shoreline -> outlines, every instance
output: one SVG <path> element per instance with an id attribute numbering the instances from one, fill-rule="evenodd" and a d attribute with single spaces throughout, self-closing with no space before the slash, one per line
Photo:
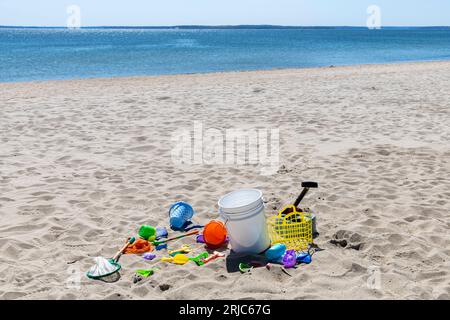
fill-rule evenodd
<path id="1" fill-rule="evenodd" d="M 85 30 L 94 29 L 114 29 L 112 30 L 122 29 L 126 30 L 128 29 L 132 30 L 137 29 L 137 30 L 144 29 L 153 30 L 151 29 L 159 30 L 163 29 L 188 30 L 227 30 L 231 29 L 236 30 L 246 30 L 250 29 L 253 30 L 288 29 L 316 29 L 320 30 L 327 29 L 362 29 L 366 30 L 368 29 L 366 25 L 362 25 L 358 26 L 354 25 L 330 26 L 312 26 L 278 25 L 263 24 L 255 25 L 237 24 L 239 25 L 179 25 L 157 26 L 84 26 L 79 28 L 80 30 L 87 29 Z M 402 29 L 449 29 L 450 26 L 441 25 L 429 26 L 409 26 L 406 25 L 402 26 L 382 26 L 381 29 L 391 30 Z M 73 30 L 65 26 L 14 26 L 0 25 L 0 29 L 52 29 Z"/>
<path id="2" fill-rule="evenodd" d="M 33 80 L 27 81 L 14 81 L 0 82 L 0 86 L 27 84 L 37 84 L 48 83 L 90 81 L 114 80 L 132 80 L 139 79 L 143 80 L 147 79 L 180 77 L 199 76 L 205 76 L 247 74 L 257 74 L 283 72 L 295 72 L 321 70 L 334 69 L 343 70 L 351 68 L 376 67 L 415 65 L 444 64 L 450 63 L 450 58 L 447 60 L 431 60 L 409 61 L 398 61 L 390 63 L 357 64 L 345 65 L 334 65 L 314 67 L 284 68 L 277 68 L 253 70 L 222 71 L 218 72 L 179 73 L 169 74 L 147 75 L 124 76 L 102 77 L 94 77 L 62 79 Z"/>

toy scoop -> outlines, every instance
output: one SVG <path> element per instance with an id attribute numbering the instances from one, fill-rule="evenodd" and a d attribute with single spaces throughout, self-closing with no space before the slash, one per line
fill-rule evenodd
<path id="1" fill-rule="evenodd" d="M 138 269 L 140 270 L 136 270 L 136 273 L 144 277 L 148 277 L 154 274 L 154 269 Z"/>
<path id="2" fill-rule="evenodd" d="M 299 254 L 298 254 L 296 258 L 297 263 L 301 263 L 310 264 L 312 261 L 312 256 L 310 252 L 304 252 Z"/>
<path id="3" fill-rule="evenodd" d="M 151 241 L 155 240 L 156 236 L 156 228 L 155 228 L 152 226 L 146 225 L 142 225 L 140 228 L 138 233 L 141 238 L 145 240 Z"/>
<path id="4" fill-rule="evenodd" d="M 189 253 L 191 250 L 190 246 L 186 244 L 180 248 L 176 250 L 169 250 L 168 253 L 171 256 L 175 256 L 176 254 Z"/>
<path id="5" fill-rule="evenodd" d="M 245 273 L 250 272 L 253 268 L 253 266 L 247 263 L 239 263 L 239 269 L 241 273 Z"/>
<path id="6" fill-rule="evenodd" d="M 162 238 L 166 238 L 168 235 L 167 229 L 164 227 L 156 227 L 156 239 Z"/>
<path id="7" fill-rule="evenodd" d="M 204 252 L 193 258 L 189 258 L 190 260 L 195 262 L 198 266 L 204 265 L 205 264 L 204 259 L 208 258 L 209 255 L 207 251 Z"/>
<path id="8" fill-rule="evenodd" d="M 205 264 L 211 261 L 221 257 L 225 257 L 225 254 L 215 251 L 212 255 L 207 258 L 203 260 Z"/>
<path id="9" fill-rule="evenodd" d="M 136 240 L 135 239 L 134 243 L 128 245 L 124 251 L 123 253 L 128 254 L 140 254 L 151 251 L 153 250 L 152 246 L 149 241 L 140 238 Z"/>
<path id="10" fill-rule="evenodd" d="M 190 260 L 186 255 L 182 254 L 177 254 L 173 257 L 163 257 L 160 261 L 173 263 L 175 264 L 182 265 L 186 264 Z"/>
<path id="11" fill-rule="evenodd" d="M 156 259 L 156 254 L 149 252 L 147 252 L 142 255 L 142 256 L 144 260 L 148 260 L 149 261 L 154 259 L 155 257 Z"/>

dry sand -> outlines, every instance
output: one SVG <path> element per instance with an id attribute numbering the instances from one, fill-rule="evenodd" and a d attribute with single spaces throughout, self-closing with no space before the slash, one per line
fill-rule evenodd
<path id="1" fill-rule="evenodd" d="M 369 299 L 373 298 L 450 299 L 450 62 L 421 63 L 235 73 L 0 84 L 0 299 L 121 299 L 218 299 L 225 298 L 248 299 Z M 122 256 L 122 278 L 114 284 L 91 281 L 83 275 L 96 255 L 112 256 L 127 236 L 135 234 L 140 224 L 167 225 L 167 210 L 175 200 L 186 200 L 197 210 L 195 221 L 203 223 L 217 216 L 217 200 L 226 193 L 242 187 L 261 188 L 267 201 L 267 215 L 296 198 L 301 180 L 317 180 L 321 186 L 304 200 L 306 204 L 318 211 L 319 236 L 315 242 L 326 250 L 316 253 L 311 264 L 290 271 L 290 277 L 276 267 L 271 270 L 257 269 L 249 274 L 227 273 L 224 258 L 199 268 L 192 263 L 182 266 L 143 261 L 139 256 Z M 205 128 L 230 129 L 247 125 L 263 128 L 280 128 L 280 170 L 271 176 L 261 175 L 258 166 L 197 165 L 180 167 L 171 160 L 172 134 L 179 127 L 192 129 L 193 121 L 202 121 Z M 152 266 L 161 268 L 155 275 L 136 284 L 132 281 L 134 270 Z M 190 243 L 196 246 L 190 238 L 172 244 Z M 203 251 L 197 244 L 196 252 Z"/>

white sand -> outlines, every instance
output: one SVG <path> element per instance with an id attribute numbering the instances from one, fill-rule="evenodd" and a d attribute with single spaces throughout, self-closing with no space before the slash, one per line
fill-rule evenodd
<path id="1" fill-rule="evenodd" d="M 450 299 L 450 107 L 450 62 L 430 63 L 195 75 L 0 84 L 0 299 L 116 298 L 139 299 L 215 299 L 220 298 L 257 299 L 334 299 L 403 298 Z M 325 250 L 314 255 L 312 264 L 290 271 L 291 277 L 278 269 L 256 269 L 251 274 L 227 273 L 224 258 L 199 268 L 192 263 L 182 266 L 143 261 L 139 256 L 122 256 L 123 271 L 121 281 L 111 284 L 89 280 L 84 275 L 96 255 L 110 257 L 141 224 L 168 225 L 167 210 L 176 199 L 190 202 L 197 212 L 195 220 L 204 223 L 217 216 L 217 200 L 226 193 L 242 187 L 260 188 L 268 201 L 267 214 L 296 198 L 301 180 L 317 180 L 321 187 L 307 196 L 305 204 L 317 210 L 320 235 L 315 242 Z M 271 176 L 262 176 L 256 166 L 195 165 L 179 168 L 171 159 L 171 134 L 179 127 L 191 129 L 195 120 L 202 121 L 205 128 L 229 129 L 247 125 L 264 128 L 280 128 L 282 170 Z M 132 282 L 134 270 L 152 266 L 161 268 L 155 275 L 136 284 Z M 346 248 L 330 243 L 335 239 L 348 242 Z M 80 287 L 71 287 L 78 271 L 81 282 Z M 192 243 L 200 253 L 201 247 L 186 239 L 173 244 Z"/>

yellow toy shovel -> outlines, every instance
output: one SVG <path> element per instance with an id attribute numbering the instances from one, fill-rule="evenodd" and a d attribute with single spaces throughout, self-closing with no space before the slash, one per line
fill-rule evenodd
<path id="1" fill-rule="evenodd" d="M 176 250 L 170 250 L 169 249 L 168 254 L 173 257 L 178 254 L 187 253 L 189 253 L 191 250 L 190 246 L 186 244 L 180 248 Z"/>
<path id="2" fill-rule="evenodd" d="M 160 261 L 173 263 L 175 264 L 182 265 L 186 264 L 190 260 L 186 255 L 182 254 L 177 254 L 173 257 L 163 257 Z"/>

